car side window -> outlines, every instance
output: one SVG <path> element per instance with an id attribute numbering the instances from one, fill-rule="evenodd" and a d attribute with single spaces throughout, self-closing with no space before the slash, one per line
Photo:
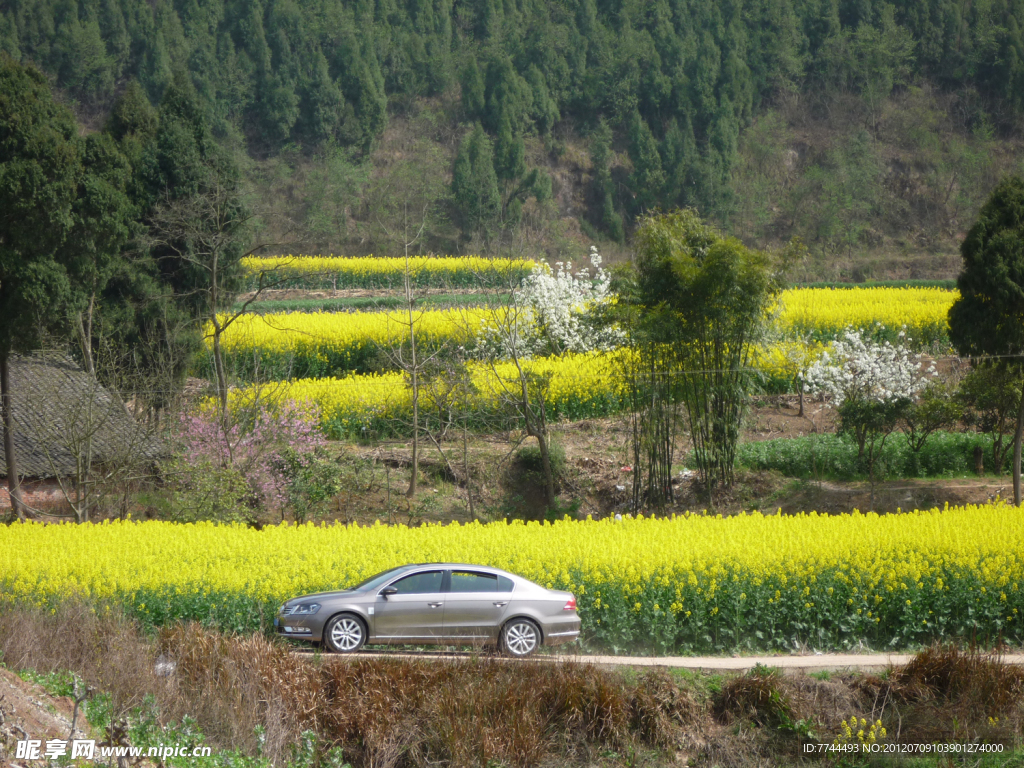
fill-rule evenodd
<path id="1" fill-rule="evenodd" d="M 464 571 L 452 571 L 449 591 L 453 593 L 498 592 L 512 592 L 513 581 L 507 577 L 484 573 Z"/>
<path id="2" fill-rule="evenodd" d="M 443 571 L 431 571 L 413 574 L 402 578 L 390 585 L 398 590 L 398 594 L 416 594 L 441 593 Z"/>

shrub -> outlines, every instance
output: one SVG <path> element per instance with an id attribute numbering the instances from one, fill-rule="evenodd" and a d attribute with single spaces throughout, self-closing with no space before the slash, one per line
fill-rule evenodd
<path id="1" fill-rule="evenodd" d="M 739 447 L 738 464 L 750 469 L 779 471 L 786 476 L 807 479 L 824 477 L 841 480 L 859 479 L 865 476 L 863 465 L 858 459 L 858 446 L 852 436 L 823 434 L 744 443 Z M 877 475 L 881 477 L 952 477 L 974 473 L 974 451 L 977 446 L 990 453 L 992 449 L 992 436 L 977 433 L 935 432 L 917 453 L 912 450 L 906 440 L 894 438 L 884 445 L 877 460 Z M 1008 471 L 1010 458 L 1003 455 L 1003 466 L 993 470 Z"/>
<path id="2" fill-rule="evenodd" d="M 175 437 L 176 455 L 160 467 L 168 493 L 154 502 L 155 508 L 170 519 L 185 523 L 201 520 L 250 521 L 257 510 L 282 512 L 291 505 L 304 519 L 310 509 L 319 510 L 338 491 L 339 473 L 326 458 L 324 438 L 319 428 L 320 414 L 315 405 L 288 401 L 271 410 L 264 401 L 237 402 L 230 422 L 225 424 L 212 409 L 182 415 Z"/>
<path id="3" fill-rule="evenodd" d="M 534 445 L 524 445 L 516 453 L 516 462 L 521 469 L 527 472 L 541 474 L 543 470 L 541 454 L 539 448 Z M 549 448 L 549 456 L 552 472 L 556 480 L 564 475 L 566 464 L 566 455 L 564 447 L 556 442 L 551 442 Z"/>

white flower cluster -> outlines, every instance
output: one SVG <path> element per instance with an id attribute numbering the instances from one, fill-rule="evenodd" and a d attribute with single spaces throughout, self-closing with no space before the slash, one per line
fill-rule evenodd
<path id="1" fill-rule="evenodd" d="M 573 273 L 573 262 L 556 262 L 556 271 L 543 264 L 524 280 L 517 290 L 517 311 L 510 326 L 502 329 L 501 338 L 496 338 L 498 329 L 491 327 L 482 328 L 479 340 L 485 349 L 504 348 L 504 358 L 509 356 L 509 347 L 514 343 L 517 356 L 526 357 L 538 354 L 599 351 L 612 349 L 621 343 L 625 335 L 618 329 L 603 328 L 592 322 L 592 312 L 600 305 L 610 300 L 610 277 L 601 267 L 601 258 L 595 246 L 591 246 L 590 262 L 596 270 L 593 279 L 586 269 Z"/>
<path id="2" fill-rule="evenodd" d="M 912 355 L 903 344 L 892 345 L 887 341 L 880 344 L 863 338 L 860 331 L 849 330 L 804 372 L 805 392 L 830 395 L 837 407 L 850 398 L 889 403 L 904 399 L 911 399 L 928 385 L 928 375 L 937 376 L 934 363 L 923 373 L 919 355 Z M 905 338 L 905 331 L 900 331 L 899 338 Z"/>

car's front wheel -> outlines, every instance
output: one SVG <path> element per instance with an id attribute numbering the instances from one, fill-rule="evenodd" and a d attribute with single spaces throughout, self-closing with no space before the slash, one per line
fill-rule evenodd
<path id="1" fill-rule="evenodd" d="M 339 653 L 352 653 L 360 649 L 365 642 L 367 633 L 366 628 L 361 620 L 352 615 L 342 614 L 331 619 L 325 627 L 324 636 L 324 642 L 330 650 Z"/>
<path id="2" fill-rule="evenodd" d="M 503 626 L 501 637 L 501 646 L 503 651 L 511 656 L 520 658 L 528 656 L 539 647 L 541 638 L 540 631 L 536 624 L 528 619 L 513 619 Z"/>

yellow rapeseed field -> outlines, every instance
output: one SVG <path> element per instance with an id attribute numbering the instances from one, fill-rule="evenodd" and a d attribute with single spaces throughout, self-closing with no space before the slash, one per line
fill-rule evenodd
<path id="1" fill-rule="evenodd" d="M 273 386 L 257 385 L 235 389 L 229 395 L 229 403 L 250 405 L 255 396 L 269 398 L 275 403 L 292 401 L 316 403 L 326 434 L 333 439 L 357 438 L 369 431 L 379 434 L 406 434 L 411 416 L 411 388 L 402 372 L 386 372 L 333 377 L 311 377 L 277 382 Z M 610 353 L 592 353 L 525 360 L 522 364 L 528 373 L 549 377 L 544 399 L 548 419 L 574 420 L 607 416 L 619 412 L 625 405 L 627 386 L 619 356 L 626 353 L 622 350 Z M 500 405 L 517 386 L 518 371 L 513 363 L 500 363 L 493 369 L 485 363 L 471 362 L 468 366 L 473 391 L 468 397 L 468 410 L 472 415 L 471 427 L 494 427 L 492 420 Z M 799 371 L 818 356 L 825 345 L 782 342 L 767 348 L 756 348 L 752 354 L 751 363 L 768 392 L 783 392 L 791 390 Z M 432 411 L 444 401 L 434 393 L 445 393 L 445 385 L 434 387 L 429 380 L 421 385 L 421 410 L 425 419 L 432 419 Z M 266 355 L 261 362 L 265 370 L 270 366 Z"/>
<path id="2" fill-rule="evenodd" d="M 782 334 L 790 339 L 807 337 L 819 341 L 831 340 L 848 328 L 862 328 L 868 330 L 882 325 L 890 332 L 879 334 L 893 339 L 902 327 L 906 327 L 906 333 L 919 343 L 927 344 L 944 339 L 948 330 L 947 317 L 949 309 L 958 296 L 958 292 L 935 287 L 921 288 L 870 287 L 858 289 L 802 288 L 787 290 L 782 295 L 777 323 Z"/>
<path id="3" fill-rule="evenodd" d="M 243 259 L 242 265 L 252 282 L 263 272 L 276 287 L 332 288 L 368 288 L 403 285 L 406 266 L 404 257 L 338 257 L 332 256 L 289 255 L 268 257 L 250 257 Z M 409 258 L 409 270 L 413 284 L 419 286 L 469 287 L 499 283 L 511 275 L 526 274 L 535 267 L 533 260 L 489 258 L 477 256 L 435 256 L 417 255 Z"/>
<path id="4" fill-rule="evenodd" d="M 926 510 L 902 514 L 795 515 L 681 516 L 666 518 L 534 523 L 402 526 L 268 526 L 261 530 L 235 525 L 122 522 L 80 525 L 17 524 L 0 528 L 0 578 L 5 599 L 46 604 L 71 596 L 117 602 L 148 623 L 158 624 L 180 618 L 201 619 L 239 630 L 265 626 L 276 605 L 291 596 L 344 586 L 377 571 L 408 562 L 455 561 L 501 566 L 545 585 L 577 593 L 587 641 L 621 646 L 624 642 L 680 651 L 749 647 L 783 647 L 799 641 L 816 648 L 847 646 L 863 640 L 876 647 L 899 646 L 950 636 L 1019 641 L 1024 573 L 1024 516 L 1010 505 L 997 504 Z"/>
<path id="5" fill-rule="evenodd" d="M 319 407 L 325 432 L 333 438 L 360 437 L 366 429 L 384 433 L 403 432 L 411 414 L 411 391 L 401 372 L 340 377 L 308 378 L 276 384 L 268 392 L 266 386 L 235 389 L 229 396 L 231 402 L 250 403 L 257 392 L 272 397 L 274 402 L 313 402 Z M 554 358 L 539 358 L 523 362 L 525 369 L 532 374 L 549 377 L 547 386 L 542 389 L 549 419 L 576 419 L 608 415 L 619 410 L 624 387 L 613 356 L 592 353 Z M 518 371 L 513 363 L 500 363 L 493 368 L 483 363 L 471 363 L 468 367 L 473 391 L 468 396 L 470 411 L 477 423 L 492 417 L 510 392 L 514 395 L 518 386 Z M 428 421 L 443 399 L 434 393 L 444 393 L 445 387 L 434 388 L 428 379 L 421 387 L 421 413 Z"/>
<path id="6" fill-rule="evenodd" d="M 282 378 L 298 378 L 337 375 L 350 371 L 363 371 L 373 364 L 381 350 L 401 341 L 408 333 L 405 315 L 400 311 L 383 312 L 293 312 L 243 316 L 223 335 L 223 346 L 240 375 L 247 375 L 258 356 L 262 373 Z M 947 313 L 957 293 L 937 288 L 873 288 L 857 289 L 801 288 L 784 292 L 776 322 L 783 349 L 761 353 L 758 358 L 772 378 L 782 378 L 810 355 L 820 355 L 822 344 L 837 337 L 847 328 L 865 328 L 872 337 L 895 341 L 903 328 L 917 348 L 947 339 Z M 450 341 L 460 345 L 471 341 L 491 310 L 483 308 L 459 308 L 415 312 L 414 323 L 417 335 L 427 345 Z M 810 342 L 802 354 L 793 346 Z"/>
<path id="7" fill-rule="evenodd" d="M 382 352 L 409 342 L 409 315 L 403 311 L 334 313 L 317 311 L 243 315 L 230 325 L 222 337 L 222 347 L 226 356 L 234 361 L 234 368 L 243 374 L 252 366 L 257 353 L 262 374 L 281 378 L 313 377 L 362 370 L 374 363 Z M 474 337 L 490 311 L 478 308 L 462 308 L 458 310 L 414 311 L 412 321 L 418 343 L 425 349 L 444 342 L 465 343 Z M 206 335 L 207 349 L 212 345 L 209 326 Z"/>

